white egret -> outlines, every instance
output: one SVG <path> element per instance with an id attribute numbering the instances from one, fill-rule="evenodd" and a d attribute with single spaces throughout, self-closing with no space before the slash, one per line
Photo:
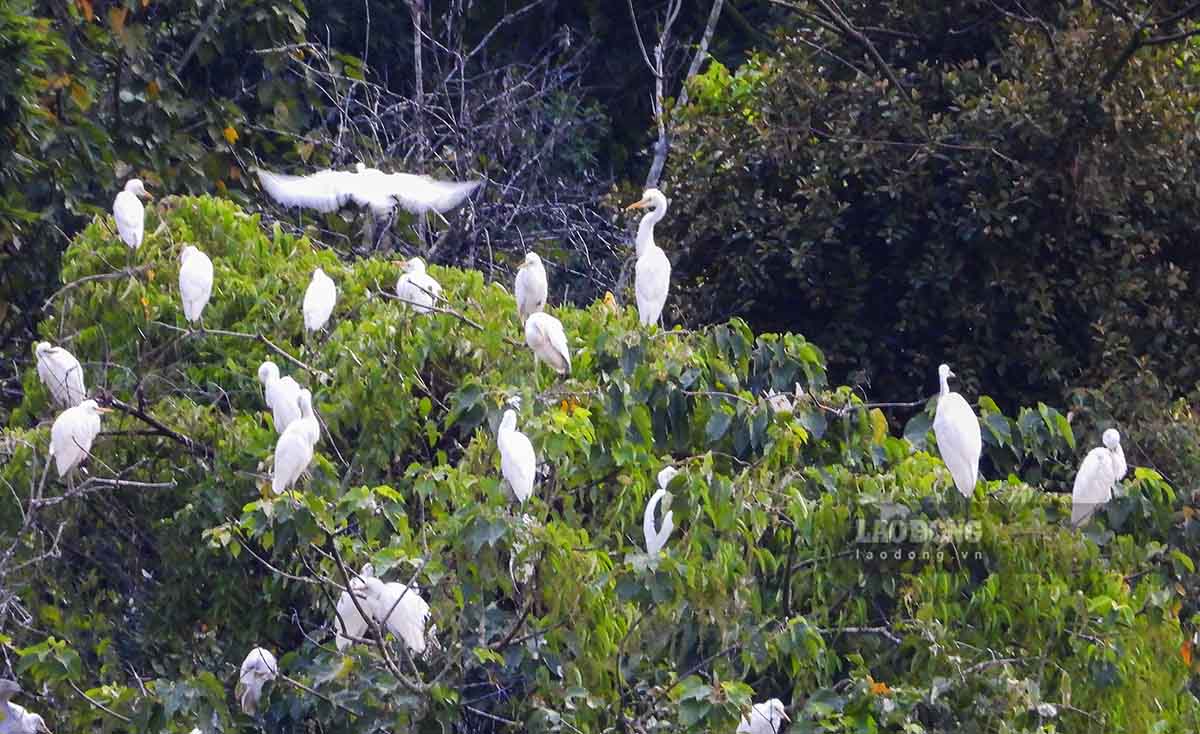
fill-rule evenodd
<path id="1" fill-rule="evenodd" d="M 116 196 L 113 205 L 113 213 L 120 238 L 131 248 L 136 250 L 141 245 L 144 235 L 144 207 L 140 198 L 148 199 L 153 197 L 145 190 L 144 183 L 139 179 L 130 179 Z"/>
<path id="2" fill-rule="evenodd" d="M 264 396 L 268 407 L 272 410 L 275 427 L 278 433 L 282 433 L 292 422 L 301 418 L 301 411 L 299 402 L 300 386 L 291 376 L 280 377 L 280 371 L 274 363 L 268 360 L 263 362 L 258 369 L 258 377 L 264 387 Z"/>
<path id="3" fill-rule="evenodd" d="M 502 475 L 509 484 L 517 500 L 522 504 L 527 501 L 532 494 L 537 465 L 536 456 L 532 445 L 527 436 L 517 430 L 516 412 L 509 408 L 504 414 L 497 434 L 497 444 L 501 457 L 501 467 Z"/>
<path id="4" fill-rule="evenodd" d="M 78 406 L 64 410 L 52 425 L 50 453 L 55 459 L 58 476 L 63 477 L 89 456 L 92 445 L 101 428 L 100 415 L 110 410 L 99 407 L 95 400 L 83 400 Z"/>
<path id="5" fill-rule="evenodd" d="M 383 582 L 377 578 L 369 577 L 364 579 L 364 592 L 367 603 L 364 608 L 375 620 L 378 624 L 385 627 L 406 645 L 413 654 L 422 655 L 426 649 L 425 627 L 430 615 L 430 607 L 415 589 L 398 582 Z"/>
<path id="6" fill-rule="evenodd" d="M 548 288 L 546 271 L 540 258 L 536 253 L 528 252 L 519 268 L 515 281 L 514 292 L 520 320 L 523 324 L 531 314 L 543 311 L 546 304 Z"/>
<path id="7" fill-rule="evenodd" d="M 421 214 L 431 211 L 443 214 L 459 206 L 482 182 L 478 180 L 465 182 L 439 181 L 423 175 L 400 173 L 386 174 L 358 163 L 355 172 L 325 170 L 306 176 L 285 175 L 258 169 L 257 173 L 264 189 L 270 196 L 283 206 L 308 208 L 329 213 L 352 203 L 360 207 L 368 207 L 377 218 L 390 215 L 397 204 L 413 214 Z"/>
<path id="8" fill-rule="evenodd" d="M 37 372 L 41 381 L 50 392 L 55 402 L 64 407 L 75 407 L 87 397 L 82 367 L 77 359 L 67 350 L 61 347 L 55 347 L 46 342 L 38 342 L 35 348 L 37 364 Z"/>
<path id="9" fill-rule="evenodd" d="M 311 405 L 311 393 L 306 389 L 301 389 L 298 396 L 301 418 L 292 422 L 280 435 L 275 449 L 272 487 L 274 492 L 279 495 L 293 485 L 306 471 L 313 457 L 315 446 L 319 438 L 320 430 Z"/>
<path id="10" fill-rule="evenodd" d="M 666 301 L 670 284 L 671 264 L 664 251 L 654 243 L 653 228 L 666 215 L 667 199 L 656 187 L 645 191 L 641 200 L 628 206 L 627 210 L 645 208 L 651 209 L 640 221 L 635 242 L 637 260 L 635 268 L 635 291 L 640 323 L 644 325 L 651 325 L 658 321 Z"/>
<path id="11" fill-rule="evenodd" d="M 559 374 L 568 374 L 571 368 L 571 357 L 562 323 L 555 316 L 542 312 L 537 312 L 529 315 L 525 322 L 524 330 L 526 343 L 533 352 L 536 360 L 545 362 Z"/>
<path id="12" fill-rule="evenodd" d="M 416 313 L 424 314 L 430 312 L 436 298 L 442 291 L 441 285 L 427 273 L 424 261 L 417 256 L 403 263 L 403 272 L 397 281 L 396 290 L 397 296 L 413 308 Z"/>
<path id="13" fill-rule="evenodd" d="M 365 592 L 366 584 L 364 579 L 374 576 L 372 564 L 366 564 L 359 575 L 350 579 L 349 591 L 343 591 L 336 605 L 336 616 L 334 622 L 337 650 L 342 651 L 356 640 L 364 637 L 369 627 L 367 621 L 359 612 L 360 606 L 366 614 L 371 614 Z M 358 600 L 357 607 L 351 595 L 351 591 Z"/>
<path id="14" fill-rule="evenodd" d="M 777 734 L 782 731 L 785 721 L 789 721 L 783 702 L 775 697 L 765 702 L 753 705 L 750 712 L 741 720 L 737 729 L 736 733 L 759 734 Z"/>
<path id="15" fill-rule="evenodd" d="M 963 496 L 968 498 L 972 495 L 978 479 L 978 466 L 982 448 L 982 442 L 980 425 L 977 417 L 968 403 L 959 393 L 949 391 L 948 379 L 955 376 L 948 365 L 943 364 L 939 366 L 940 391 L 933 426 L 938 450 L 954 481 L 956 487 Z"/>
<path id="16" fill-rule="evenodd" d="M 1072 495 L 1072 527 L 1080 527 L 1086 523 L 1096 511 L 1111 499 L 1114 485 L 1124 476 L 1127 467 L 1118 432 L 1114 429 L 1107 429 L 1102 436 L 1103 446 L 1092 449 L 1085 457 L 1077 473 L 1074 483 Z"/>
<path id="17" fill-rule="evenodd" d="M 655 529 L 655 514 L 656 508 L 667 494 L 667 487 L 678 472 L 674 467 L 665 467 L 658 475 L 659 489 L 653 494 L 648 502 L 644 512 L 643 525 L 644 536 L 648 555 L 656 557 L 666 543 L 674 529 L 673 518 L 673 512 L 669 511 L 664 514 L 661 529 Z"/>
<path id="18" fill-rule="evenodd" d="M 333 311 L 337 298 L 337 289 L 332 279 L 327 276 L 321 268 L 316 268 L 313 273 L 311 281 L 304 296 L 302 309 L 306 331 L 315 331 L 323 328 Z"/>
<path id="19" fill-rule="evenodd" d="M 22 706 L 11 702 L 12 697 L 23 691 L 16 682 L 6 679 L 0 679 L 0 734 L 51 734 L 49 729 L 40 715 L 31 713 Z"/>
<path id="20" fill-rule="evenodd" d="M 267 649 L 260 647 L 255 647 L 248 654 L 241 665 L 239 679 L 235 692 L 242 710 L 248 715 L 252 716 L 256 713 L 265 683 L 275 679 L 278 673 L 277 661 L 274 655 Z"/>
<path id="21" fill-rule="evenodd" d="M 203 311 L 211 296 L 213 285 L 213 265 L 208 256 L 193 245 L 186 245 L 180 255 L 179 284 L 185 318 L 190 324 L 200 321 Z"/>

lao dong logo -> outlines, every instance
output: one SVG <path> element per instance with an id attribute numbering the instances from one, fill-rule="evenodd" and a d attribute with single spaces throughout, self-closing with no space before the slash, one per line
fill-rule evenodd
<path id="1" fill-rule="evenodd" d="M 934 519 L 888 516 L 877 519 L 858 518 L 856 522 L 855 558 L 865 561 L 941 561 L 947 554 L 962 560 L 983 559 L 982 550 L 969 548 L 979 544 L 982 537 L 982 527 L 980 521 L 951 518 Z"/>

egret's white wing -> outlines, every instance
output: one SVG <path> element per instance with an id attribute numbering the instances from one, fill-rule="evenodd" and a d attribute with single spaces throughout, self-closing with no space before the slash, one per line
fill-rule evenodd
<path id="1" fill-rule="evenodd" d="M 939 398 L 933 425 L 938 450 L 952 477 L 959 492 L 966 497 L 971 497 L 978 478 L 978 465 L 982 448 L 981 429 L 977 418 L 970 406 L 959 393 L 951 393 Z"/>
<path id="2" fill-rule="evenodd" d="M 296 381 L 290 376 L 286 376 L 272 382 L 266 387 L 265 394 L 266 401 L 272 412 L 277 432 L 281 434 L 293 422 L 301 418 L 301 411 L 298 403 L 300 387 Z"/>
<path id="3" fill-rule="evenodd" d="M 542 311 L 545 306 L 547 295 L 547 280 L 544 268 L 530 265 L 520 269 L 516 277 L 514 288 L 514 293 L 520 318 L 523 322 L 533 313 Z"/>
<path id="4" fill-rule="evenodd" d="M 536 468 L 536 456 L 530 440 L 523 434 L 515 431 L 501 431 L 497 441 L 501 456 L 501 473 L 510 485 L 518 500 L 523 503 L 532 495 Z"/>
<path id="5" fill-rule="evenodd" d="M 87 412 L 77 406 L 63 411 L 52 425 L 51 440 L 51 453 L 55 459 L 58 476 L 64 476 L 87 457 L 97 434 L 100 430 L 100 420 L 98 416 Z"/>
<path id="6" fill-rule="evenodd" d="M 76 358 L 68 351 L 60 347 L 52 347 L 39 356 L 37 363 L 37 369 L 40 379 L 50 392 L 55 401 L 66 407 L 74 407 L 86 398 L 82 367 Z"/>
<path id="7" fill-rule="evenodd" d="M 120 238 L 131 248 L 138 248 L 143 241 L 144 233 L 144 206 L 136 195 L 127 191 L 122 191 L 117 194 L 112 209 Z"/>
<path id="8" fill-rule="evenodd" d="M 302 311 L 306 329 L 311 331 L 321 329 L 328 320 L 336 303 L 337 294 L 335 285 L 331 279 L 323 275 L 315 274 L 306 291 L 302 306 Z"/>
<path id="9" fill-rule="evenodd" d="M 458 207 L 482 182 L 477 180 L 468 182 L 440 181 L 422 175 L 399 173 L 374 175 L 365 173 L 363 175 L 369 183 L 368 195 L 371 200 L 378 200 L 380 193 L 385 193 L 394 198 L 397 203 L 409 212 L 419 214 L 431 210 L 444 213 Z"/>
<path id="10" fill-rule="evenodd" d="M 556 319 L 547 322 L 545 332 L 551 347 L 562 364 L 561 370 L 556 364 L 556 369 L 564 374 L 570 372 L 571 366 L 571 360 L 569 348 L 563 327 L 560 321 Z"/>
<path id="11" fill-rule="evenodd" d="M 195 321 L 199 319 L 205 306 L 210 299 L 213 285 L 213 263 L 206 254 L 196 249 L 181 266 L 180 275 L 180 286 L 185 318 L 189 321 Z"/>
<path id="12" fill-rule="evenodd" d="M 1128 471 L 1128 467 L 1123 449 L 1119 444 L 1111 452 L 1113 463 L 1114 481 L 1119 481 L 1124 478 Z"/>
<path id="13" fill-rule="evenodd" d="M 302 421 L 296 421 L 280 435 L 275 451 L 272 487 L 275 494 L 280 494 L 296 482 L 311 462 L 313 455 L 313 444 L 310 440 L 306 430 L 299 425 Z"/>
<path id="14" fill-rule="evenodd" d="M 356 192 L 359 188 L 359 174 L 349 172 L 326 169 L 307 176 L 295 176 L 270 172 L 259 168 L 257 172 L 263 188 L 275 201 L 286 207 L 297 207 L 313 209 L 322 212 L 330 212 L 335 211 L 355 199 Z"/>
<path id="15" fill-rule="evenodd" d="M 429 313 L 435 302 L 435 296 L 441 293 L 442 289 L 439 283 L 426 273 L 406 273 L 401 276 L 397 283 L 397 296 L 408 303 L 417 313 Z"/>
<path id="16" fill-rule="evenodd" d="M 413 590 L 400 583 L 368 582 L 370 612 L 380 624 L 384 625 L 414 653 L 419 655 L 424 653 L 426 645 L 425 628 L 430 612 L 428 604 Z"/>
<path id="17" fill-rule="evenodd" d="M 1102 505 L 1111 499 L 1112 488 L 1117 479 L 1114 469 L 1114 459 L 1107 448 L 1099 447 L 1089 451 L 1082 463 L 1075 478 L 1072 495 L 1072 526 L 1078 527 L 1085 523 Z"/>
<path id="18" fill-rule="evenodd" d="M 661 530 L 656 530 L 654 516 L 656 508 L 667 493 L 665 489 L 659 489 L 652 496 L 648 502 L 644 512 L 643 530 L 648 554 L 652 556 L 657 555 L 665 545 L 674 528 L 673 521 L 673 512 L 668 511 L 664 516 Z"/>
<path id="19" fill-rule="evenodd" d="M 665 303 L 669 288 L 671 268 L 669 260 L 661 248 L 651 245 L 637 261 L 635 269 L 635 288 L 640 322 L 644 325 L 649 325 L 657 322 Z"/>
<path id="20" fill-rule="evenodd" d="M 340 652 L 353 643 L 354 639 L 360 639 L 364 637 L 369 625 L 359 612 L 353 600 L 348 592 L 343 591 L 336 606 L 336 617 L 334 621 L 334 626 L 336 633 L 336 646 Z M 362 586 L 362 582 L 358 579 L 354 579 L 351 583 L 361 607 L 370 614 L 369 607 Z"/>

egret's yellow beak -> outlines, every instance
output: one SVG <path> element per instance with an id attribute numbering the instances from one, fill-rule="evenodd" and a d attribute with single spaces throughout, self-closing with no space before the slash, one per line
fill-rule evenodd
<path id="1" fill-rule="evenodd" d="M 113 412 L 113 409 L 109 408 L 101 407 L 97 407 L 96 409 L 98 413 L 100 413 L 104 414 Z"/>
<path id="2" fill-rule="evenodd" d="M 625 207 L 625 211 L 643 208 L 649 205 L 649 201 L 644 198 L 639 201 L 629 205 Z"/>
<path id="3" fill-rule="evenodd" d="M 789 722 L 791 721 L 789 716 L 787 715 L 785 711 L 780 711 L 781 715 L 783 719 Z"/>
<path id="4" fill-rule="evenodd" d="M 154 196 L 150 192 L 143 190 L 140 195 L 143 198 L 147 200 L 153 200 Z"/>

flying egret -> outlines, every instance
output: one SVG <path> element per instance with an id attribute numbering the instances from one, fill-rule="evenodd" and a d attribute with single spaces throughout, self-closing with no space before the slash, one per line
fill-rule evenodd
<path id="1" fill-rule="evenodd" d="M 127 181 L 122 191 L 116 195 L 113 205 L 113 214 L 121 240 L 131 248 L 135 250 L 141 245 L 144 235 L 144 207 L 140 198 L 148 199 L 153 197 L 146 191 L 142 180 L 134 178 Z"/>
<path id="2" fill-rule="evenodd" d="M 337 289 L 332 279 L 327 276 L 321 268 L 316 268 L 313 273 L 311 281 L 304 296 L 302 309 L 306 331 L 313 331 L 320 330 L 325 325 L 333 311 L 337 298 Z"/>
<path id="3" fill-rule="evenodd" d="M 777 734 L 782 731 L 785 721 L 789 721 L 783 702 L 775 697 L 765 702 L 753 705 L 750 712 L 741 720 L 737 729 L 736 733 L 761 734 Z"/>
<path id="4" fill-rule="evenodd" d="M 99 407 L 95 400 L 83 400 L 78 406 L 64 410 L 52 424 L 50 453 L 55 459 L 58 476 L 63 477 L 89 456 L 92 445 L 101 427 L 100 415 L 110 410 Z"/>
<path id="5" fill-rule="evenodd" d="M 193 245 L 186 245 L 180 255 L 179 283 L 185 318 L 190 324 L 201 320 L 203 310 L 211 297 L 213 282 L 213 265 L 208 256 Z"/>
<path id="6" fill-rule="evenodd" d="M 1092 449 L 1083 460 L 1075 478 L 1072 495 L 1072 527 L 1080 527 L 1087 523 L 1095 512 L 1111 499 L 1114 485 L 1124 476 L 1127 467 L 1118 432 L 1114 429 L 1107 429 L 1102 436 L 1103 446 Z"/>
<path id="7" fill-rule="evenodd" d="M 50 392 L 55 402 L 64 407 L 75 407 L 86 398 L 86 392 L 82 368 L 78 360 L 67 350 L 61 347 L 55 347 L 46 342 L 38 342 L 35 348 L 37 364 L 37 372 L 41 381 Z"/>
<path id="8" fill-rule="evenodd" d="M 542 312 L 537 312 L 529 315 L 525 322 L 524 330 L 526 343 L 535 355 L 535 360 L 545 362 L 559 374 L 568 374 L 571 368 L 571 357 L 562 323 L 555 316 Z"/>
<path id="9" fill-rule="evenodd" d="M 248 715 L 252 716 L 256 713 L 265 683 L 276 678 L 278 671 L 276 657 L 268 650 L 261 647 L 255 647 L 248 654 L 241 665 L 239 679 L 235 692 L 242 710 Z"/>
<path id="10" fill-rule="evenodd" d="M 325 169 L 307 176 L 285 175 L 258 169 L 257 173 L 264 190 L 282 206 L 308 208 L 329 213 L 352 203 L 360 207 L 368 207 L 377 218 L 389 216 L 397 205 L 414 214 L 422 214 L 431 211 L 443 214 L 457 207 L 481 184 L 481 180 L 462 182 L 436 180 L 427 176 L 403 173 L 387 174 L 359 163 L 354 172 Z"/>
<path id="11" fill-rule="evenodd" d="M 51 734 L 49 729 L 40 715 L 31 713 L 22 706 L 11 702 L 12 697 L 23 691 L 15 681 L 0 678 L 0 734 Z"/>
<path id="12" fill-rule="evenodd" d="M 364 608 L 375 620 L 378 624 L 385 627 L 406 645 L 413 654 L 422 655 L 426 649 L 425 627 L 430 615 L 430 608 L 427 602 L 421 597 L 416 589 L 397 582 L 384 582 L 374 577 L 363 578 L 364 584 L 364 592 L 367 603 Z"/>
<path id="13" fill-rule="evenodd" d="M 271 360 L 262 362 L 258 370 L 258 377 L 264 387 L 264 396 L 268 407 L 272 410 L 275 427 L 278 433 L 282 433 L 292 422 L 302 417 L 299 403 L 300 385 L 290 376 L 280 377 L 280 370 Z"/>
<path id="14" fill-rule="evenodd" d="M 436 297 L 440 295 L 442 291 L 441 285 L 427 273 L 424 261 L 417 256 L 403 263 L 403 272 L 397 281 L 396 294 L 401 300 L 406 302 L 419 314 L 429 313 L 435 302 Z"/>
<path id="15" fill-rule="evenodd" d="M 501 457 L 501 467 L 502 475 L 509 484 L 517 500 L 522 504 L 526 502 L 532 494 L 537 465 L 536 455 L 529 438 L 516 429 L 517 422 L 515 410 L 507 409 L 504 414 L 497 434 L 497 444 Z"/>
<path id="16" fill-rule="evenodd" d="M 306 471 L 313 457 L 315 445 L 319 439 L 319 425 L 312 410 L 310 390 L 300 389 L 298 397 L 301 418 L 292 422 L 280 435 L 275 449 L 272 488 L 276 494 L 282 493 L 294 484 Z"/>
<path id="17" fill-rule="evenodd" d="M 644 512 L 643 525 L 644 536 L 648 555 L 656 557 L 665 545 L 674 528 L 673 519 L 673 512 L 669 511 L 664 514 L 661 529 L 655 529 L 655 514 L 656 508 L 667 494 L 667 487 L 679 471 L 673 467 L 666 467 L 658 475 L 659 489 L 653 494 L 648 502 Z"/>
<path id="18" fill-rule="evenodd" d="M 959 393 L 949 391 L 948 379 L 955 376 L 948 365 L 943 364 L 938 367 L 940 390 L 933 425 L 938 450 L 953 479 L 958 491 L 966 498 L 971 497 L 978 479 L 978 466 L 982 448 L 981 431 L 979 421 L 969 404 Z"/>
<path id="19" fill-rule="evenodd" d="M 343 590 L 336 606 L 334 624 L 337 650 L 342 651 L 356 640 L 364 637 L 369 626 L 366 620 L 359 612 L 360 606 L 366 614 L 371 614 L 366 598 L 365 590 L 366 586 L 365 579 L 374 576 L 372 564 L 366 564 L 359 575 L 351 578 L 348 592 Z M 357 607 L 352 598 L 351 593 L 358 599 Z"/>
<path id="20" fill-rule="evenodd" d="M 651 325 L 658 321 L 666 301 L 670 284 L 671 264 L 664 251 L 654 243 L 653 228 L 666 215 L 667 199 L 656 187 L 645 191 L 641 200 L 628 206 L 627 210 L 646 208 L 651 209 L 640 221 L 635 242 L 637 259 L 635 270 L 635 290 L 640 323 L 644 325 Z"/>
<path id="21" fill-rule="evenodd" d="M 532 313 L 544 311 L 546 303 L 548 286 L 546 272 L 540 257 L 536 253 L 528 252 L 519 268 L 515 281 L 514 292 L 520 320 L 523 324 Z"/>

